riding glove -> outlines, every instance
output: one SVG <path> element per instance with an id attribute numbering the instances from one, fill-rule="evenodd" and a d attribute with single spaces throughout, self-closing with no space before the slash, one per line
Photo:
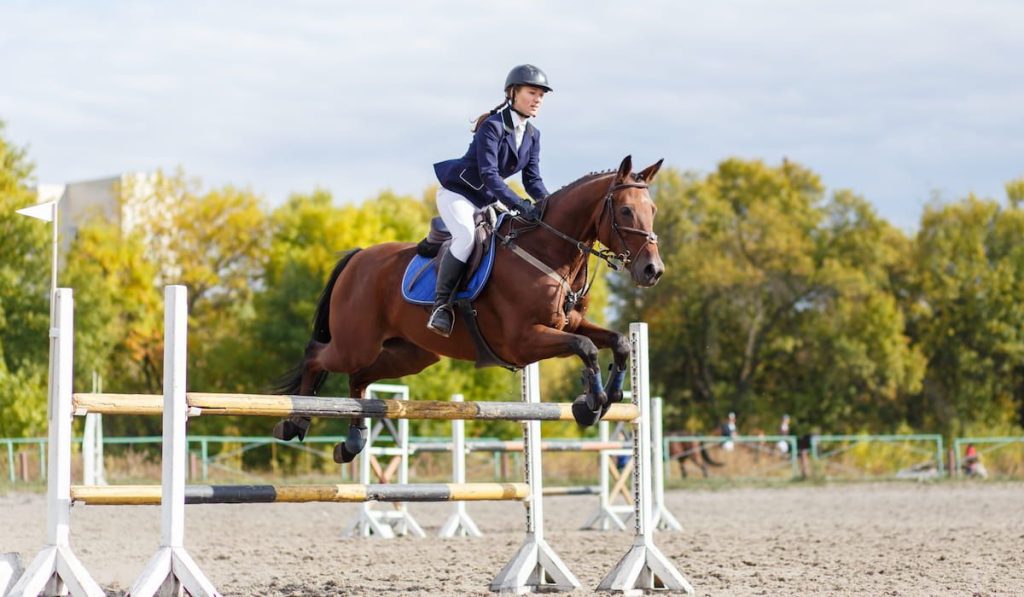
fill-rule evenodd
<path id="1" fill-rule="evenodd" d="M 539 221 L 540 217 L 540 207 L 526 200 L 521 200 L 516 206 L 517 211 L 522 219 L 533 222 Z"/>

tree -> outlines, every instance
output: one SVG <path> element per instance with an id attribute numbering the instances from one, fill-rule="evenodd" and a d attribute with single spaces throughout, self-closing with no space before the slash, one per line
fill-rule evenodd
<path id="1" fill-rule="evenodd" d="M 655 389 L 680 405 L 672 409 L 681 425 L 712 425 L 729 410 L 738 411 L 747 423 L 769 427 L 784 410 L 793 413 L 799 422 L 850 428 L 877 420 L 870 406 L 846 412 L 851 396 L 867 405 L 896 400 L 901 391 L 914 388 L 920 376 L 920 361 L 903 335 L 901 314 L 889 294 L 888 275 L 898 270 L 900 234 L 874 214 L 866 202 L 849 192 L 840 192 L 827 201 L 818 175 L 789 160 L 774 168 L 757 161 L 728 159 L 706 177 L 663 169 L 652 190 L 660 209 L 656 225 L 667 272 L 657 288 L 641 291 L 615 283 L 621 320 L 646 320 L 659 332 L 652 336 L 652 372 Z M 834 351 L 844 348 L 842 375 L 837 375 Z M 851 322 L 874 318 L 878 324 L 858 327 Z M 821 385 L 822 376 L 836 383 Z"/>
<path id="2" fill-rule="evenodd" d="M 31 436 L 45 433 L 46 413 L 46 374 L 48 363 L 49 292 L 50 282 L 49 228 L 38 221 L 19 215 L 15 211 L 35 203 L 36 195 L 30 188 L 34 166 L 28 159 L 26 151 L 12 144 L 4 135 L 5 124 L 0 120 L 0 436 Z"/>
<path id="3" fill-rule="evenodd" d="M 973 421 L 992 427 L 1004 427 L 1015 421 L 1020 425 L 1024 391 L 1024 311 L 1018 298 L 1024 295 L 1024 250 L 1019 239 L 1024 238 L 1024 213 L 1014 198 L 1015 186 L 1008 185 L 1010 208 L 1003 208 L 998 202 L 970 196 L 954 204 L 927 206 L 914 247 L 915 266 L 910 299 L 911 331 L 929 361 L 923 391 L 916 404 L 920 422 L 935 424 L 951 435 L 960 433 Z"/>

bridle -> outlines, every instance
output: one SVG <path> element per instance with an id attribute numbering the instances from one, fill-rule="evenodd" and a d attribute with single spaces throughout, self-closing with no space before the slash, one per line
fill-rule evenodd
<path id="1" fill-rule="evenodd" d="M 605 212 L 610 214 L 612 229 L 619 238 L 622 252 L 617 254 L 608 249 L 596 250 L 589 244 L 571 237 L 541 220 L 537 220 L 536 224 L 573 245 L 582 253 L 587 253 L 605 261 L 613 271 L 620 271 L 632 262 L 632 255 L 626 242 L 624 233 L 641 235 L 645 237 L 645 242 L 637 252 L 638 256 L 650 244 L 657 244 L 658 240 L 656 233 L 632 227 L 620 226 L 617 221 L 613 200 L 614 194 L 622 189 L 631 188 L 639 188 L 646 189 L 650 186 L 640 178 L 634 175 L 636 182 L 625 182 L 617 184 L 613 181 L 603 199 L 604 204 L 597 225 L 599 229 L 605 217 Z"/>
<path id="2" fill-rule="evenodd" d="M 641 188 L 646 189 L 650 186 L 640 177 L 634 174 L 634 182 L 612 183 L 604 196 L 602 210 L 596 225 L 599 231 L 606 212 L 610 214 L 612 228 L 620 241 L 622 252 L 617 254 L 608 249 L 594 250 L 593 241 L 589 243 L 573 238 L 543 221 L 543 212 L 546 208 L 546 201 L 542 208 L 542 217 L 522 228 L 509 230 L 504 236 L 494 230 L 502 245 L 558 283 L 565 292 L 563 310 L 567 315 L 588 294 L 598 271 L 595 270 L 590 282 L 586 282 L 588 258 L 583 260 L 583 270 L 584 284 L 579 291 L 574 291 L 570 283 L 557 272 L 541 261 L 515 244 L 515 239 L 521 234 L 540 227 L 575 246 L 581 254 L 587 256 L 593 255 L 606 262 L 612 271 L 620 271 L 629 265 L 633 259 L 625 239 L 625 234 L 638 234 L 645 237 L 645 242 L 636 253 L 641 254 L 649 244 L 657 244 L 658 238 L 654 232 L 619 225 L 614 208 L 613 198 L 615 193 L 625 188 Z"/>

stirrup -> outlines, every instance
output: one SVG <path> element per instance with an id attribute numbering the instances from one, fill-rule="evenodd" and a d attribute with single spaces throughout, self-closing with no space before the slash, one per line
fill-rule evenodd
<path id="1" fill-rule="evenodd" d="M 454 310 L 450 304 L 443 304 L 434 309 L 427 323 L 427 328 L 444 337 L 450 337 L 454 326 Z M 449 318 L 447 325 L 437 322 L 437 317 L 443 313 L 447 313 Z"/>

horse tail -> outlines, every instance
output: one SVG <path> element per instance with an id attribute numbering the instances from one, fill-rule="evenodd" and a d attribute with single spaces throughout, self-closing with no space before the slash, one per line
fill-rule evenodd
<path id="1" fill-rule="evenodd" d="M 313 318 L 313 329 L 310 343 L 310 347 L 315 343 L 327 344 L 331 339 L 329 324 L 330 301 L 333 289 L 340 275 L 352 257 L 362 249 L 356 248 L 344 254 L 336 264 L 319 298 Z M 299 391 L 306 364 L 306 357 L 301 362 L 284 374 L 275 384 L 272 390 L 274 394 L 283 395 L 295 394 Z M 327 371 L 322 371 L 317 374 L 312 386 L 312 393 L 315 394 L 327 379 Z"/>
<path id="2" fill-rule="evenodd" d="M 702 457 L 706 463 L 712 466 L 720 467 L 724 464 L 715 461 L 710 457 L 705 444 L 701 443 L 699 444 Z"/>
<path id="3" fill-rule="evenodd" d="M 324 343 L 330 342 L 331 338 L 329 327 L 329 321 L 330 301 L 333 289 L 340 275 L 352 257 L 362 249 L 356 248 L 344 254 L 335 266 L 324 289 L 321 294 L 314 314 L 312 340 L 317 342 Z"/>

